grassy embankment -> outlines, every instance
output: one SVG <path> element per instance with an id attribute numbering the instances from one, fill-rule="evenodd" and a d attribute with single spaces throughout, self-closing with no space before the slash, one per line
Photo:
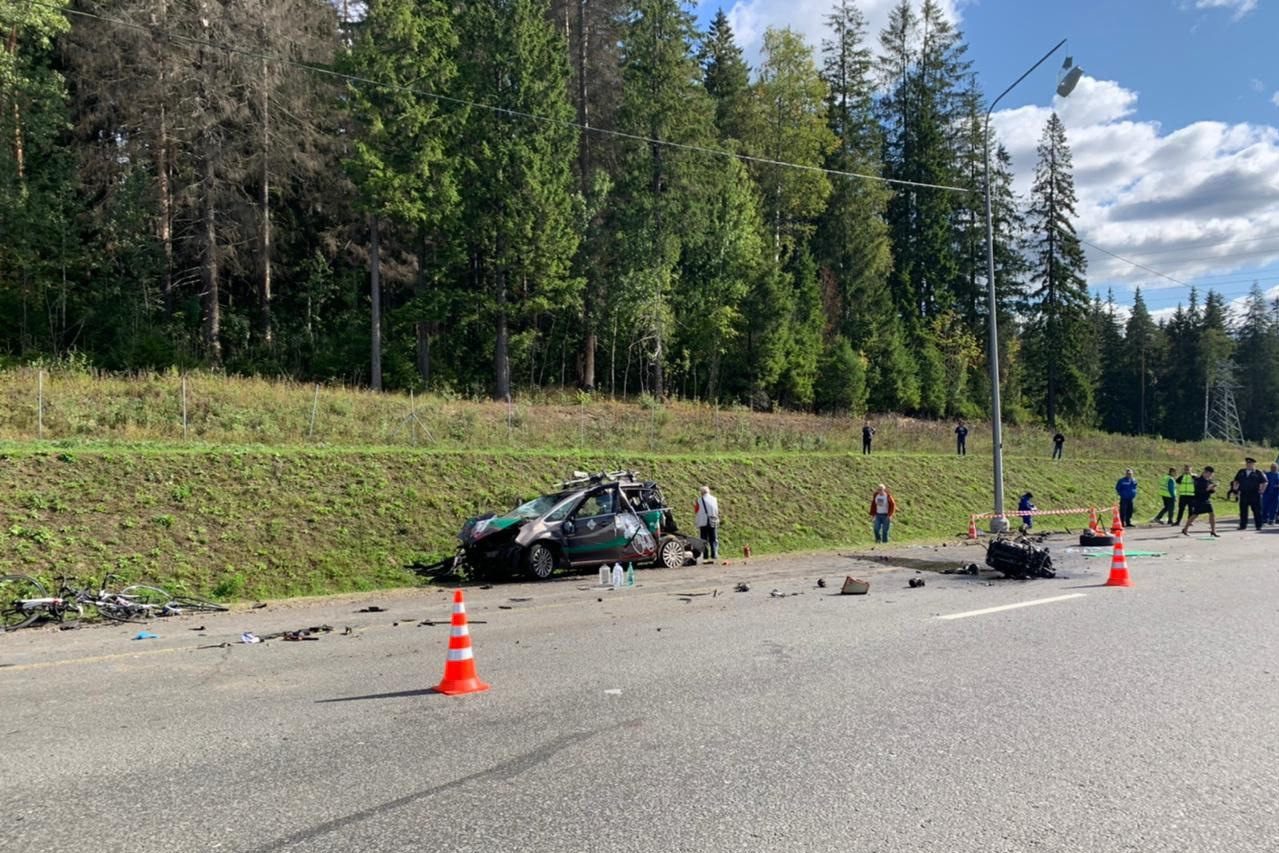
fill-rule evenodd
<path id="1" fill-rule="evenodd" d="M 848 451 L 861 425 L 844 419 L 762 414 L 677 403 L 659 408 L 606 401 L 519 403 L 509 425 L 504 404 L 421 397 L 416 447 L 401 424 L 409 409 L 408 397 L 322 389 L 314 438 L 307 444 L 312 389 L 200 375 L 189 382 L 189 442 L 182 441 L 181 407 L 173 408 L 175 376 L 127 380 L 58 375 L 46 382 L 45 441 L 31 440 L 35 406 L 23 407 L 27 375 L 0 372 L 0 572 L 97 576 L 109 571 L 227 598 L 316 593 L 412 583 L 403 563 L 448 552 L 461 519 L 480 510 L 507 507 L 575 469 L 633 468 L 661 482 L 686 527 L 697 484 L 712 483 L 723 500 L 727 553 L 748 543 L 759 553 L 870 544 L 866 505 L 875 482 L 889 482 L 902 504 L 895 534 L 901 541 L 948 539 L 963 531 L 968 514 L 989 504 L 990 461 L 982 425 L 974 425 L 968 458 L 951 456 L 950 425 L 878 417 L 877 453 L 869 458 Z M 1110 504 L 1121 468 L 1132 463 L 1146 484 L 1138 515 L 1154 514 L 1153 482 L 1160 469 L 1183 459 L 1233 470 L 1239 450 L 1108 436 L 1072 436 L 1064 462 L 1048 463 L 1043 431 L 1011 429 L 1006 465 L 1009 496 L 1031 489 L 1040 507 Z"/>

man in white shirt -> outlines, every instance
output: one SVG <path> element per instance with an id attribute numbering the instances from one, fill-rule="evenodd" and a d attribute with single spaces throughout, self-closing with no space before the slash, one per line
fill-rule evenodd
<path id="1" fill-rule="evenodd" d="M 700 496 L 695 505 L 695 524 L 699 530 L 699 534 L 706 543 L 706 549 L 703 559 L 713 561 L 718 558 L 718 550 L 717 529 L 720 523 L 718 500 L 711 492 L 708 486 L 702 486 L 700 490 Z"/>

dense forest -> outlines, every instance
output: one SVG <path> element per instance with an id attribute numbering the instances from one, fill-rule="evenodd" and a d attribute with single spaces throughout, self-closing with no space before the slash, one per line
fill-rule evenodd
<path id="1" fill-rule="evenodd" d="M 1139 293 L 1130 312 L 1089 296 L 1065 127 L 1054 114 L 1043 129 L 1031 194 L 1016 195 L 1007 151 L 983 133 L 985 99 L 957 32 L 936 0 L 900 1 L 882 32 L 871 34 L 856 1 L 833 0 L 820 45 L 784 28 L 766 32 L 757 67 L 750 68 L 723 12 L 702 32 L 687 1 L 669 0 L 0 0 L 0 357 L 12 362 L 75 359 L 112 371 L 214 366 L 232 372 L 508 397 L 514 389 L 547 386 L 837 412 L 897 411 L 934 417 L 983 416 L 990 396 L 986 367 L 987 285 L 983 163 L 989 155 L 1005 416 L 1195 439 L 1202 433 L 1205 379 L 1221 364 L 1234 364 L 1244 435 L 1279 441 L 1279 309 L 1256 291 L 1241 310 L 1193 290 L 1171 318 L 1154 323 Z"/>

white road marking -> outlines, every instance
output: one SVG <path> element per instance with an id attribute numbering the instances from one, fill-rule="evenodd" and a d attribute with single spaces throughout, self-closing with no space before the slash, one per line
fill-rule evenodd
<path id="1" fill-rule="evenodd" d="M 1005 605 L 946 615 L 936 617 L 943 620 L 951 620 L 989 614 L 1032 606 L 1040 605 L 1085 597 L 1085 593 L 1070 594 Z"/>

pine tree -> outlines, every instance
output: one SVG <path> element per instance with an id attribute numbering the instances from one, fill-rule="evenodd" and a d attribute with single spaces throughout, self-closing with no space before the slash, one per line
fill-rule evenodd
<path id="1" fill-rule="evenodd" d="M 691 14 L 680 0 L 635 0 L 622 38 L 623 82 L 619 120 L 620 130 L 658 142 L 629 144 L 622 153 L 617 190 L 611 197 L 619 292 L 613 305 L 626 311 L 616 319 L 634 332 L 650 360 L 653 393 L 660 398 L 666 394 L 665 361 L 673 323 L 671 299 L 676 287 L 683 239 L 688 227 L 686 213 L 700 155 L 659 143 L 706 145 L 714 140 L 713 104 L 699 80 L 701 71 L 695 55 L 698 33 Z"/>
<path id="2" fill-rule="evenodd" d="M 886 175 L 895 179 L 936 186 L 954 186 L 960 176 L 954 129 L 962 113 L 960 87 L 969 66 L 963 58 L 965 47 L 937 0 L 924 0 L 917 16 L 908 0 L 900 0 L 880 38 L 883 51 L 879 64 L 880 85 L 886 93 L 881 102 L 885 139 Z M 957 252 L 955 213 L 956 196 L 953 191 L 913 185 L 896 192 L 887 210 L 894 255 L 891 283 L 895 301 L 915 334 L 924 326 L 927 319 L 949 309 L 953 300 L 952 288 L 960 270 Z"/>
<path id="3" fill-rule="evenodd" d="M 1097 426 L 1109 432 L 1135 433 L 1136 408 L 1133 403 L 1125 361 L 1125 344 L 1122 327 L 1117 316 L 1113 292 L 1109 292 L 1104 302 L 1099 298 L 1094 299 L 1090 318 L 1092 327 L 1090 351 L 1105 354 L 1102 358 L 1089 361 L 1092 368 L 1090 383 L 1095 390 L 1094 404 Z"/>
<path id="4" fill-rule="evenodd" d="M 749 120 L 750 101 L 749 82 L 750 70 L 736 41 L 727 16 L 720 8 L 713 20 L 702 43 L 700 58 L 705 89 L 715 101 L 715 125 L 719 140 L 743 140 Z"/>
<path id="5" fill-rule="evenodd" d="M 1240 386 L 1237 396 L 1243 432 L 1248 439 L 1274 444 L 1279 442 L 1279 325 L 1259 286 L 1254 282 L 1236 331 L 1238 375 Z"/>
<path id="6" fill-rule="evenodd" d="M 1032 284 L 1029 309 L 1032 316 L 1027 334 L 1033 373 L 1027 384 L 1034 392 L 1043 391 L 1044 411 L 1049 427 L 1055 429 L 1058 413 L 1086 419 L 1093 408 L 1092 393 L 1086 369 L 1089 358 L 1083 342 L 1088 332 L 1086 320 L 1089 302 L 1085 278 L 1086 260 L 1073 223 L 1076 202 L 1070 152 L 1061 120 L 1054 112 L 1047 122 L 1038 147 L 1038 158 L 1027 224 L 1033 251 Z"/>
<path id="7" fill-rule="evenodd" d="M 493 398 L 510 400 L 512 383 L 511 329 L 532 321 L 537 315 L 578 303 L 581 281 L 571 276 L 571 264 L 578 245 L 577 216 L 581 198 L 575 195 L 571 165 L 577 142 L 571 128 L 573 110 L 567 98 L 568 67 L 561 34 L 549 25 L 537 0 L 485 0 L 469 4 L 461 19 L 460 78 L 466 99 L 512 111 L 471 109 L 465 131 L 465 220 L 476 292 L 489 294 L 486 305 L 493 321 Z"/>
<path id="8" fill-rule="evenodd" d="M 886 282 L 893 261 L 885 215 L 891 192 L 886 184 L 872 178 L 832 177 L 833 191 L 818 225 L 814 244 L 818 262 L 835 287 L 833 334 L 841 335 L 856 348 L 864 347 L 880 326 L 899 323 Z M 828 86 L 827 123 L 837 142 L 826 162 L 828 169 L 876 177 L 879 171 L 880 135 L 874 112 L 871 51 L 864 44 L 866 22 L 859 8 L 850 0 L 841 0 L 827 17 L 830 37 L 823 42 L 823 78 Z"/>
<path id="9" fill-rule="evenodd" d="M 1125 326 L 1123 350 L 1120 359 L 1124 386 L 1131 399 L 1126 409 L 1130 416 L 1122 421 L 1121 429 L 1140 435 L 1148 434 L 1162 421 L 1160 399 L 1156 392 L 1161 390 L 1154 380 L 1162 372 L 1161 368 L 1166 358 L 1166 349 L 1161 329 L 1156 325 L 1150 315 L 1140 288 L 1136 288 L 1132 310 Z"/>

